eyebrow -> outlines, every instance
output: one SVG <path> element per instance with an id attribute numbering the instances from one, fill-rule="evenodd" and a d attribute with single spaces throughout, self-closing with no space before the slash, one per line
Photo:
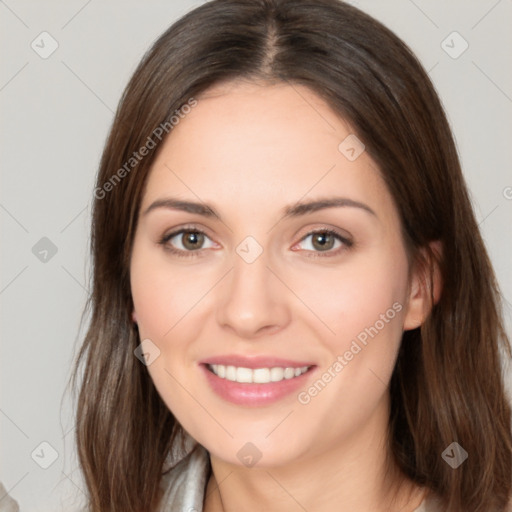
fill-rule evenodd
<path id="1" fill-rule="evenodd" d="M 364 203 L 347 198 L 341 197 L 328 197 L 319 199 L 299 202 L 287 206 L 282 209 L 282 219 L 286 218 L 303 216 L 324 209 L 336 207 L 347 207 L 358 208 L 376 217 L 378 217 L 374 210 Z M 144 216 L 156 209 L 163 208 L 182 211 L 207 217 L 222 220 L 220 216 L 213 207 L 205 203 L 200 203 L 169 197 L 155 200 L 143 213 Z"/>

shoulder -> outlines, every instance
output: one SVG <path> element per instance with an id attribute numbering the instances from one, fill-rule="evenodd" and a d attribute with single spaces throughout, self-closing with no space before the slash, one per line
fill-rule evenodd
<path id="1" fill-rule="evenodd" d="M 163 494 L 161 501 L 160 508 L 162 512 L 172 510 L 177 512 L 193 510 L 201 511 L 203 507 L 204 492 L 206 487 L 210 471 L 210 464 L 209 455 L 206 449 L 197 443 L 194 448 L 183 458 L 169 470 L 163 474 L 160 486 Z"/>
<path id="2" fill-rule="evenodd" d="M 423 500 L 419 506 L 411 512 L 445 512 L 441 506 L 441 502 L 438 496 L 430 490 L 428 490 Z"/>

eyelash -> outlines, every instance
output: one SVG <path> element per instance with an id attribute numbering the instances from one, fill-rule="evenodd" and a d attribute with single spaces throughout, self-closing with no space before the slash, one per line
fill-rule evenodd
<path id="1" fill-rule="evenodd" d="M 196 233 L 208 236 L 205 232 L 192 226 L 186 226 L 163 236 L 162 236 L 158 243 L 163 246 L 166 250 L 180 258 L 185 258 L 196 257 L 199 252 L 201 252 L 201 249 L 194 251 L 184 251 L 180 249 L 176 249 L 169 245 L 168 244 L 169 240 L 180 234 L 189 233 Z M 315 234 L 320 233 L 334 236 L 338 240 L 346 247 L 341 247 L 334 251 L 330 250 L 325 252 L 319 251 L 305 251 L 309 253 L 313 252 L 306 257 L 333 257 L 338 255 L 341 251 L 349 249 L 355 244 L 352 241 L 344 237 L 339 233 L 336 230 L 324 228 L 320 228 L 311 231 L 301 238 L 300 243 L 308 237 Z"/>

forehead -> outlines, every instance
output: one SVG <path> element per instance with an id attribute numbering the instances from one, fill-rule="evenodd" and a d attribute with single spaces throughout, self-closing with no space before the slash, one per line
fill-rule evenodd
<path id="1" fill-rule="evenodd" d="M 306 195 L 311 197 L 332 194 L 349 195 L 353 200 L 379 201 L 384 208 L 392 207 L 385 185 L 375 164 L 364 150 L 356 160 L 348 159 L 343 144 L 347 140 L 354 145 L 354 133 L 349 124 L 340 117 L 317 95 L 307 87 L 296 84 L 263 85 L 238 81 L 220 85 L 210 89 L 197 98 L 197 104 L 171 131 L 152 166 L 142 206 L 167 192 L 196 200 L 210 198 L 222 210 L 230 205 L 239 212 L 258 206 L 260 210 L 266 207 L 275 210 L 276 203 L 291 203 Z"/>

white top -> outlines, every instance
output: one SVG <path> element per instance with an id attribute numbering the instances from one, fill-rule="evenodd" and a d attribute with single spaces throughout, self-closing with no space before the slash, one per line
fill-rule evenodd
<path id="1" fill-rule="evenodd" d="M 187 435 L 184 452 L 180 452 L 176 449 L 168 455 L 164 465 L 164 471 L 175 466 L 162 477 L 161 484 L 163 495 L 159 512 L 201 512 L 203 508 L 204 493 L 209 476 L 210 468 L 209 454 L 207 450 Z M 17 502 L 8 495 L 0 481 L 0 512 L 20 512 Z M 428 499 L 412 512 L 441 512 L 432 499 Z"/>

